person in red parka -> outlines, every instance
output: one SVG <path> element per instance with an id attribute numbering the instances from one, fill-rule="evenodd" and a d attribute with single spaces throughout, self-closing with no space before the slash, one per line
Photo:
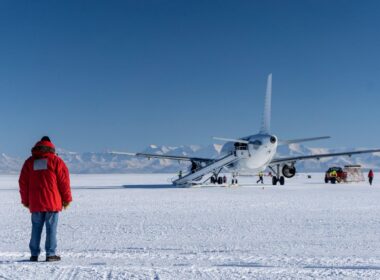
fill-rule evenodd
<path id="1" fill-rule="evenodd" d="M 44 136 L 32 149 L 32 156 L 27 159 L 23 165 L 19 179 L 19 187 L 21 198 L 21 203 L 31 212 L 32 228 L 31 239 L 29 245 L 31 253 L 30 261 L 38 261 L 38 257 L 41 251 L 40 247 L 41 235 L 44 224 L 46 224 L 46 240 L 45 245 L 46 257 L 46 261 L 60 261 L 60 256 L 56 255 L 57 240 L 56 236 L 58 221 L 58 214 L 63 208 L 66 209 L 72 200 L 68 168 L 62 159 L 55 154 L 55 147 L 48 137 Z"/>
<path id="2" fill-rule="evenodd" d="M 372 185 L 373 177 L 374 179 L 374 174 L 372 170 L 373 169 L 371 169 L 368 174 L 368 177 L 370 185 Z"/>

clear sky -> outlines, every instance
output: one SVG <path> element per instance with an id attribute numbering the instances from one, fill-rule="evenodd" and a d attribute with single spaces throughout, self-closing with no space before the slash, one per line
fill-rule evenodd
<path id="1" fill-rule="evenodd" d="M 41 136 L 48 134 L 59 147 L 74 151 L 103 151 L 107 149 L 130 151 L 138 151 L 150 144 L 180 145 L 185 144 L 209 144 L 213 142 L 210 136 L 237 137 L 255 133 L 260 129 L 267 75 L 273 73 L 272 131 L 282 139 L 329 135 L 334 138 L 308 145 L 331 147 L 380 147 L 380 131 L 377 126 L 380 118 L 380 1 L 339 0 L 261 1 L 182 1 L 178 0 L 84 1 L 25 1 L 1 0 L 0 8 L 0 152 L 20 156 L 28 155 L 31 147 Z"/>

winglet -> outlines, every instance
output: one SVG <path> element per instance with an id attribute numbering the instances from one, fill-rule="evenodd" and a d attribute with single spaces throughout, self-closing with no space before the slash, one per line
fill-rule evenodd
<path id="1" fill-rule="evenodd" d="M 262 125 L 260 131 L 260 133 L 264 134 L 268 134 L 270 133 L 271 113 L 271 105 L 272 85 L 272 73 L 268 75 L 267 83 L 267 87 L 266 92 L 264 109 L 262 121 Z"/>

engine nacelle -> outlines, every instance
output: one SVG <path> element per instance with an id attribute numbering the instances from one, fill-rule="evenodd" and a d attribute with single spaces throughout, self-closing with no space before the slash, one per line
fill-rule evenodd
<path id="1" fill-rule="evenodd" d="M 294 166 L 290 166 L 286 164 L 285 164 L 282 169 L 282 174 L 287 178 L 291 178 L 295 176 L 296 172 L 296 168 Z"/>

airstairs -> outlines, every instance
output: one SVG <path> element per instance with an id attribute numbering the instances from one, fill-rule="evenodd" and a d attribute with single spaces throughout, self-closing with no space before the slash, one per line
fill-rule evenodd
<path id="1" fill-rule="evenodd" d="M 238 160 L 238 157 L 235 152 L 230 154 L 220 159 L 216 160 L 201 168 L 196 170 L 195 171 L 173 181 L 174 186 L 175 185 L 180 185 L 191 184 L 195 183 L 196 180 L 207 174 L 209 174 L 219 170 L 225 166 L 230 164 Z"/>

